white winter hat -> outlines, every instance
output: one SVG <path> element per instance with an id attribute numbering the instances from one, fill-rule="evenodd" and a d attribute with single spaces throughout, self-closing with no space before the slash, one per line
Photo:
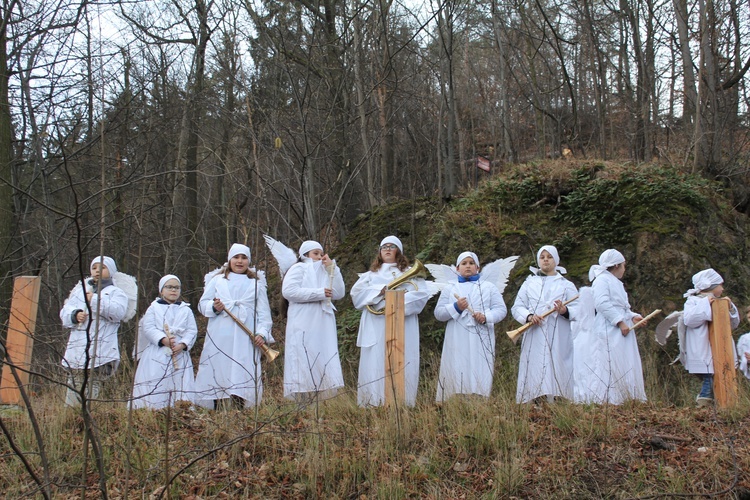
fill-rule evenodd
<path id="1" fill-rule="evenodd" d="M 476 254 L 473 252 L 468 251 L 461 253 L 458 257 L 456 262 L 456 266 L 460 266 L 458 265 L 467 257 L 471 257 L 474 261 L 478 268 L 480 267 L 480 263 L 478 258 Z"/>
<path id="2" fill-rule="evenodd" d="M 379 248 L 386 244 L 393 244 L 397 246 L 402 253 L 403 253 L 403 247 L 402 243 L 400 239 L 393 235 L 392 235 L 385 237 L 380 243 Z"/>
<path id="3" fill-rule="evenodd" d="M 230 248 L 228 254 L 227 261 L 230 261 L 234 256 L 242 254 L 246 256 L 250 261 L 251 257 L 251 252 L 249 247 L 245 245 L 238 243 L 234 243 Z"/>
<path id="4" fill-rule="evenodd" d="M 181 286 L 181 281 L 177 276 L 172 274 L 169 274 L 162 277 L 159 282 L 159 292 L 160 294 L 167 282 L 173 279 L 177 281 Z"/>
<path id="5" fill-rule="evenodd" d="M 103 262 L 103 264 L 109 271 L 111 276 L 118 272 L 114 259 L 108 256 L 98 256 L 91 261 L 90 268 L 92 271 L 95 264 L 99 264 Z"/>
<path id="6" fill-rule="evenodd" d="M 299 256 L 302 257 L 309 252 L 316 249 L 323 251 L 322 245 L 316 241 L 311 240 L 307 240 L 302 243 L 299 249 Z"/>

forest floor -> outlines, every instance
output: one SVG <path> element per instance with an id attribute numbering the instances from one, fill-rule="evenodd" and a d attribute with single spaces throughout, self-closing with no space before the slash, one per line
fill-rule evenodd
<path id="1" fill-rule="evenodd" d="M 442 405 L 420 402 L 415 409 L 360 409 L 348 391 L 331 401 L 302 407 L 270 397 L 258 410 L 209 411 L 181 406 L 170 411 L 135 410 L 130 416 L 122 403 L 94 403 L 94 409 L 109 497 L 174 498 L 545 498 L 639 498 L 686 497 L 750 498 L 750 420 L 747 387 L 743 387 L 742 403 L 733 411 L 631 402 L 621 406 L 575 405 L 566 402 L 518 405 L 501 398 L 455 398 Z M 52 496 L 56 498 L 81 498 L 83 419 L 73 410 L 45 404 L 35 410 L 46 438 Z M 37 496 L 39 490 L 5 441 L 0 447 L 0 488 L 10 497 Z M 4 410 L 0 416 L 42 478 L 25 412 Z M 90 450 L 85 498 L 101 497 L 99 476 Z M 170 481 L 169 495 L 162 495 L 166 477 Z"/>

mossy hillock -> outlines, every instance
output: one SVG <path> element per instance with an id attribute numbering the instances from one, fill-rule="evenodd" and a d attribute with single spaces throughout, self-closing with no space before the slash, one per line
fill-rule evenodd
<path id="1" fill-rule="evenodd" d="M 720 183 L 667 166 L 590 162 L 551 161 L 542 163 L 514 166 L 444 204 L 437 199 L 420 199 L 390 203 L 362 215 L 354 222 L 347 237 L 335 251 L 350 286 L 357 280 L 357 274 L 368 269 L 381 238 L 394 233 L 404 241 L 406 255 L 429 263 L 453 263 L 460 252 L 472 249 L 484 263 L 516 254 L 519 258 L 504 294 L 509 309 L 535 258 L 537 249 L 544 244 L 555 244 L 570 278 L 578 287 L 588 285 L 588 270 L 604 249 L 617 247 L 625 256 L 629 264 L 624 280 L 634 309 L 645 313 L 657 308 L 668 312 L 682 307 L 682 295 L 691 285 L 691 276 L 702 268 L 713 267 L 724 276 L 728 295 L 741 307 L 749 300 L 750 269 L 747 265 L 749 217 L 733 209 Z M 424 349 L 438 348 L 444 327 L 433 320 L 434 298 L 420 318 Z M 342 303 L 342 343 L 355 337 L 358 314 Z"/>

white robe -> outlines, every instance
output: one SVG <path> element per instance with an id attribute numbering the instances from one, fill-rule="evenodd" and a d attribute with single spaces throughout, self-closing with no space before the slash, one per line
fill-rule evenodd
<path id="1" fill-rule="evenodd" d="M 379 296 L 381 289 L 402 274 L 394 264 L 383 264 L 377 272 L 368 271 L 362 274 L 350 291 L 354 307 L 362 312 L 357 341 L 357 346 L 361 348 L 358 379 L 358 405 L 363 406 L 379 406 L 385 403 L 385 315 L 373 315 L 365 307 L 369 305 L 376 309 L 384 308 L 385 301 L 383 296 Z M 424 307 L 430 296 L 423 279 L 415 279 L 419 291 L 414 291 L 411 286 L 405 285 L 409 291 L 405 295 L 405 324 L 404 355 L 405 401 L 408 406 L 415 406 L 419 375 L 419 330 L 418 315 Z"/>
<path id="2" fill-rule="evenodd" d="M 746 333 L 740 337 L 737 343 L 737 350 L 739 358 L 739 368 L 742 373 L 750 380 L 750 364 L 745 356 L 745 353 L 750 353 L 750 333 Z"/>
<path id="3" fill-rule="evenodd" d="M 439 372 L 436 401 L 443 402 L 455 394 L 478 394 L 489 398 L 492 387 L 495 359 L 495 339 L 494 324 L 504 319 L 507 313 L 507 308 L 497 287 L 491 282 L 471 281 L 451 284 L 441 292 L 434 314 L 439 321 L 447 322 Z M 485 314 L 487 324 L 479 324 L 473 317 L 469 309 L 459 312 L 454 308 L 455 296 L 466 297 L 472 310 Z"/>
<path id="4" fill-rule="evenodd" d="M 87 343 L 89 344 L 88 353 L 88 365 L 91 369 L 114 361 L 115 370 L 120 361 L 120 355 L 118 339 L 118 331 L 120 323 L 126 315 L 128 304 L 128 297 L 121 289 L 113 285 L 105 286 L 101 291 L 101 299 L 98 294 L 94 292 L 90 302 L 91 312 L 90 318 L 82 323 L 75 323 L 72 316 L 75 311 L 80 310 L 89 313 L 85 302 L 85 293 L 92 290 L 89 278 L 84 288 L 80 282 L 74 287 L 60 312 L 60 316 L 63 326 L 71 331 L 66 349 L 62 362 L 63 366 L 70 369 L 86 369 Z M 86 331 L 90 323 L 91 326 L 88 335 Z M 97 310 L 99 314 L 97 333 Z M 96 344 L 96 353 L 93 352 Z"/>
<path id="5" fill-rule="evenodd" d="M 293 398 L 296 393 L 305 393 L 330 391 L 344 386 L 344 383 L 338 348 L 335 308 L 325 296 L 325 288 L 332 288 L 333 293 L 332 300 L 339 300 L 345 296 L 345 286 L 339 267 L 335 267 L 332 281 L 321 261 L 314 262 L 303 257 L 304 261 L 293 265 L 286 273 L 282 287 L 282 294 L 289 302 L 286 330 L 284 361 L 284 397 Z"/>
<path id="6" fill-rule="evenodd" d="M 596 313 L 593 330 L 595 337 L 591 342 L 598 347 L 592 354 L 596 358 L 592 360 L 582 360 L 575 358 L 576 363 L 584 362 L 592 369 L 587 380 L 589 392 L 586 402 L 620 404 L 629 399 L 646 400 L 641 360 L 637 343 L 636 332 L 632 331 L 626 336 L 622 335 L 618 322 L 623 321 L 630 327 L 633 323 L 632 319 L 636 314 L 631 309 L 623 283 L 608 271 L 603 271 L 592 284 Z"/>
<path id="7" fill-rule="evenodd" d="M 134 379 L 133 400 L 133 408 L 148 408 L 157 409 L 175 405 L 176 401 L 194 401 L 194 378 L 193 366 L 189 352 L 195 342 L 197 335 L 197 327 L 194 316 L 187 302 L 171 304 L 157 299 L 150 305 L 139 324 L 138 351 L 136 356 L 138 363 Z M 169 347 L 158 345 L 167 336 L 164 328 L 165 323 L 177 344 L 183 343 L 188 347 L 176 355 L 178 369 L 175 370 L 172 355 L 172 351 Z"/>
<path id="8" fill-rule="evenodd" d="M 271 332 L 272 326 L 271 313 L 264 279 L 252 279 L 245 275 L 230 272 L 227 278 L 221 273 L 211 279 L 207 285 L 199 303 L 199 311 L 208 318 L 207 334 L 201 355 L 195 383 L 196 395 L 196 403 L 208 408 L 213 408 L 214 400 L 225 399 L 236 396 L 244 399 L 246 408 L 259 404 L 262 398 L 263 386 L 261 376 L 261 351 L 255 347 L 250 338 L 227 314 L 221 313 L 217 315 L 212 308 L 215 296 L 221 299 L 225 307 L 256 334 L 262 335 L 268 344 L 274 342 Z M 256 280 L 257 282 L 257 307 L 256 304 Z"/>
<path id="9" fill-rule="evenodd" d="M 532 327 L 525 331 L 522 342 L 517 384 L 516 401 L 520 403 L 528 402 L 542 396 L 558 396 L 572 400 L 574 386 L 573 363 L 573 345 L 570 320 L 575 318 L 577 304 L 575 300 L 568 305 L 568 320 L 555 312 L 546 317 L 540 325 Z M 574 297 L 578 293 L 573 283 L 558 273 L 553 276 L 529 276 L 521 286 L 511 310 L 515 320 L 522 324 L 526 323 L 527 317 L 531 314 L 541 315 L 554 307 L 554 301 L 559 300 L 564 302 Z"/>
<path id="10" fill-rule="evenodd" d="M 714 374 L 712 353 L 709 341 L 709 323 L 712 319 L 712 312 L 709 297 L 698 295 L 692 295 L 687 298 L 683 312 L 683 320 L 686 326 L 685 341 L 685 368 L 689 373 L 698 374 Z M 732 329 L 736 328 L 740 321 L 739 312 L 733 303 L 730 307 L 730 322 Z"/>

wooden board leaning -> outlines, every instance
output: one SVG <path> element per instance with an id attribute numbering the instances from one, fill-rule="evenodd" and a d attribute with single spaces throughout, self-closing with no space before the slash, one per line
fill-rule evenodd
<path id="1" fill-rule="evenodd" d="M 738 403 L 738 388 L 735 364 L 734 343 L 732 339 L 729 308 L 730 300 L 726 298 L 717 298 L 711 303 L 712 315 L 712 320 L 709 324 L 709 341 L 712 351 L 714 374 L 714 397 L 718 408 L 732 408 Z"/>

